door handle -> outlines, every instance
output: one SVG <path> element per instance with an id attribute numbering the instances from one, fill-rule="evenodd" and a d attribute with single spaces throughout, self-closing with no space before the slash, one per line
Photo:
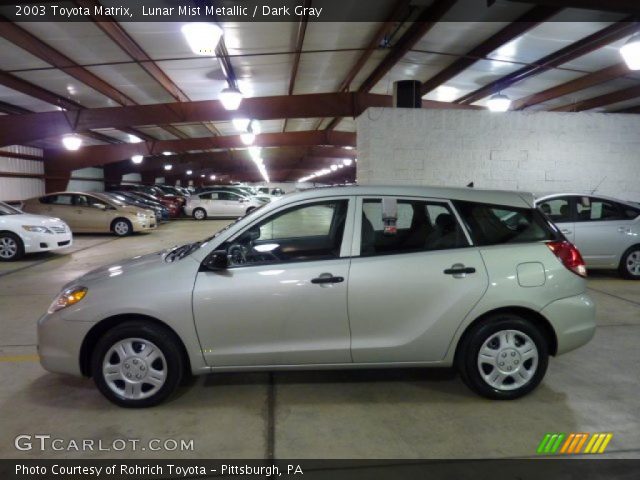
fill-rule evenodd
<path id="1" fill-rule="evenodd" d="M 471 274 L 476 272 L 476 269 L 473 267 L 466 267 L 462 264 L 454 264 L 452 267 L 444 270 L 443 273 L 448 275 L 452 275 L 457 278 L 463 278 L 467 274 Z"/>
<path id="2" fill-rule="evenodd" d="M 344 281 L 344 278 L 340 276 L 333 276 L 333 275 L 329 273 L 325 273 L 311 280 L 311 283 L 316 284 L 325 284 L 340 283 Z"/>
<path id="3" fill-rule="evenodd" d="M 617 228 L 620 233 L 629 233 L 631 232 L 631 228 L 630 227 L 621 226 Z"/>
<path id="4" fill-rule="evenodd" d="M 560 229 L 561 233 L 568 235 L 572 233 L 572 231 L 567 229 Z"/>

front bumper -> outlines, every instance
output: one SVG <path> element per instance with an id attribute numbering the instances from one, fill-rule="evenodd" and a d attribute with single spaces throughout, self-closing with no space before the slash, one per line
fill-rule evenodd
<path id="1" fill-rule="evenodd" d="M 546 306 L 541 312 L 544 317 L 548 319 L 555 331 L 557 340 L 557 354 L 559 355 L 575 349 L 589 342 L 594 337 L 596 325 L 595 315 L 596 311 L 594 301 L 585 293 L 580 295 L 569 297 L 554 301 Z"/>
<path id="2" fill-rule="evenodd" d="M 57 250 L 70 247 L 73 243 L 71 230 L 60 234 L 55 233 L 53 234 L 32 232 L 28 232 L 20 232 L 20 238 L 22 239 L 26 253 L 32 253 Z"/>
<path id="3" fill-rule="evenodd" d="M 142 218 L 140 217 L 136 217 L 136 220 L 132 222 L 134 232 L 138 232 L 151 230 L 157 228 L 157 222 L 155 217 L 146 217 Z"/>
<path id="4" fill-rule="evenodd" d="M 89 331 L 95 324 L 94 322 L 85 322 L 65 320 L 58 314 L 44 314 L 38 321 L 37 331 L 38 341 L 38 350 L 41 366 L 51 372 L 82 376 L 80 365 L 80 352 L 83 341 Z"/>

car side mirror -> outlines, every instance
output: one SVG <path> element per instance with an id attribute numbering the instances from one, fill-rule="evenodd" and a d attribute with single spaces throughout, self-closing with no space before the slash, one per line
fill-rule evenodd
<path id="1" fill-rule="evenodd" d="M 209 254 L 205 259 L 203 264 L 208 270 L 215 271 L 219 271 L 228 269 L 229 264 L 227 252 L 224 250 L 216 250 Z"/>

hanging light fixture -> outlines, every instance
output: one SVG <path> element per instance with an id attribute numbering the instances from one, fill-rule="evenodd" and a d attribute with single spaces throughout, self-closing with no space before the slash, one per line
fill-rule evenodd
<path id="1" fill-rule="evenodd" d="M 620 52 L 625 62 L 630 70 L 640 70 L 640 32 L 630 37 L 630 39 L 620 48 Z"/>
<path id="2" fill-rule="evenodd" d="M 487 102 L 487 106 L 490 111 L 495 112 L 505 112 L 510 109 L 511 101 L 506 95 L 501 94 L 492 95 Z"/>
<path id="3" fill-rule="evenodd" d="M 186 173 L 186 175 L 190 175 L 188 176 L 192 175 L 193 171 L 192 173 L 192 170 L 187 170 Z"/>
<path id="4" fill-rule="evenodd" d="M 349 166 L 352 165 L 352 159 L 348 158 L 344 158 L 346 159 L 343 159 L 343 163 L 345 166 Z"/>
<path id="5" fill-rule="evenodd" d="M 170 164 L 165 164 L 164 166 L 164 170 L 167 171 L 173 170 L 172 169 L 172 165 Z"/>
<path id="6" fill-rule="evenodd" d="M 135 155 L 131 157 L 131 161 L 135 164 L 141 164 L 143 160 L 143 156 L 141 155 Z"/>
<path id="7" fill-rule="evenodd" d="M 78 135 L 74 134 L 69 134 L 71 135 L 66 135 L 62 137 L 62 143 L 65 149 L 71 151 L 77 151 L 82 145 L 82 139 Z"/>
<path id="8" fill-rule="evenodd" d="M 215 56 L 215 51 L 224 32 L 220 26 L 212 23 L 205 23 L 193 22 L 184 25 L 181 30 L 192 52 L 198 55 Z"/>
<path id="9" fill-rule="evenodd" d="M 252 131 L 248 131 L 243 133 L 239 136 L 243 144 L 248 146 L 253 144 L 255 140 L 255 135 Z"/>
<path id="10" fill-rule="evenodd" d="M 242 132 L 247 130 L 249 126 L 250 122 L 250 119 L 244 118 L 234 118 L 233 120 L 232 118 L 232 123 L 235 129 L 238 131 Z"/>
<path id="11" fill-rule="evenodd" d="M 219 99 L 225 109 L 229 111 L 234 111 L 238 109 L 241 103 L 243 98 L 243 94 L 238 88 L 234 87 L 225 88 L 220 92 Z"/>
<path id="12" fill-rule="evenodd" d="M 214 180 L 216 179 L 216 175 L 210 175 L 210 180 Z"/>

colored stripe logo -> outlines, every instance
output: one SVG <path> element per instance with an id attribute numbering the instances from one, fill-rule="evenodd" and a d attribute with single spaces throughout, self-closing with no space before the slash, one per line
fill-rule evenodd
<path id="1" fill-rule="evenodd" d="M 613 433 L 578 433 L 574 432 L 569 434 L 561 433 L 549 433 L 545 434 L 537 449 L 537 454 L 585 454 L 602 454 L 606 449 L 613 436 Z"/>

